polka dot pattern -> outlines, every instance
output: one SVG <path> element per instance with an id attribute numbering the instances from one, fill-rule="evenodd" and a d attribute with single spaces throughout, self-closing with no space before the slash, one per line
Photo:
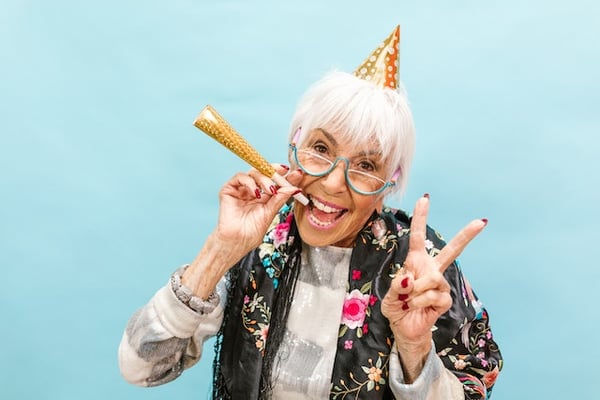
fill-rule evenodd
<path id="1" fill-rule="evenodd" d="M 399 77 L 399 52 L 400 26 L 398 25 L 393 31 L 354 72 L 354 75 L 362 79 L 373 82 L 380 86 L 395 89 L 397 88 Z"/>

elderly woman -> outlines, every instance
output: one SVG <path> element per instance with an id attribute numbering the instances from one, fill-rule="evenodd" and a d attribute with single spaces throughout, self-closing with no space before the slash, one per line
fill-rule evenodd
<path id="1" fill-rule="evenodd" d="M 414 146 L 413 122 L 407 99 L 394 80 L 378 81 L 361 67 L 354 75 L 335 71 L 318 82 L 304 95 L 291 122 L 289 160 L 291 168 L 275 165 L 292 186 L 279 186 L 255 170 L 234 175 L 221 189 L 218 224 L 194 260 L 177 270 L 146 306 L 132 316 L 119 347 L 120 368 L 125 378 L 136 385 L 153 386 L 171 381 L 199 361 L 205 340 L 216 335 L 213 398 L 263 399 L 487 399 L 503 362 L 491 332 L 486 314 L 454 260 L 487 223 L 485 219 L 472 221 L 446 244 L 426 223 L 429 205 L 428 194 L 417 200 L 412 217 L 384 206 L 384 197 L 405 188 Z M 397 29 L 385 43 L 388 55 L 397 52 Z M 301 191 L 310 200 L 306 206 L 290 197 Z M 381 47 L 368 60 L 381 54 Z"/>

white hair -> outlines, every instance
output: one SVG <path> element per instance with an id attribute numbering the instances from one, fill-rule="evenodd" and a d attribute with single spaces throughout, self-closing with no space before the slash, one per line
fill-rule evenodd
<path id="1" fill-rule="evenodd" d="M 378 87 L 372 83 L 345 72 L 334 71 L 329 73 L 310 87 L 301 99 L 291 120 L 289 138 L 291 142 L 297 130 L 302 127 L 302 132 L 307 133 L 315 129 L 324 128 L 335 134 L 336 138 L 356 149 L 375 145 L 377 150 L 381 152 L 386 168 L 386 174 L 388 181 L 399 168 L 401 172 L 396 185 L 385 194 L 394 192 L 403 193 L 406 187 L 415 145 L 414 123 L 406 94 L 403 89 L 397 90 Z M 302 133 L 298 141 L 299 146 L 308 135 Z"/>

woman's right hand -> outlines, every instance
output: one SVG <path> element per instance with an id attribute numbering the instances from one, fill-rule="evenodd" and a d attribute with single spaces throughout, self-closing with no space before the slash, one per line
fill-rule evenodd
<path id="1" fill-rule="evenodd" d="M 220 189 L 219 196 L 220 201 L 218 221 L 215 229 L 207 239 L 203 247 L 182 276 L 182 283 L 193 290 L 195 295 L 205 299 L 212 293 L 217 283 L 234 264 L 238 262 L 241 258 L 260 244 L 269 226 L 277 213 L 289 198 L 300 190 L 295 185 L 299 184 L 302 178 L 302 172 L 298 170 L 289 173 L 286 177 L 291 186 L 277 187 L 270 178 L 264 176 L 253 168 L 248 173 L 238 173 L 234 176 Z M 278 174 L 285 175 L 289 170 L 278 164 L 273 164 Z"/>
<path id="2" fill-rule="evenodd" d="M 219 193 L 220 206 L 217 226 L 213 234 L 215 239 L 228 246 L 234 263 L 261 243 L 264 235 L 277 213 L 289 198 L 300 190 L 294 185 L 299 184 L 302 178 L 302 172 L 298 170 L 289 173 L 286 177 L 291 186 L 278 187 L 273 181 L 256 170 L 253 169 L 246 173 L 238 173 L 229 180 L 221 189 Z M 283 175 L 289 172 L 287 168 L 278 164 L 272 164 L 278 174 Z"/>

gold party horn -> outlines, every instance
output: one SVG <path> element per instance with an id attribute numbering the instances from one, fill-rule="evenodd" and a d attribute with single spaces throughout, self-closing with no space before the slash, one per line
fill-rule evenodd
<path id="1" fill-rule="evenodd" d="M 220 143 L 243 160 L 263 174 L 271 179 L 280 186 L 290 186 L 291 184 L 275 171 L 272 165 L 263 157 L 222 117 L 217 112 L 212 106 L 208 105 L 199 113 L 193 124 L 199 129 Z M 308 200 L 301 192 L 293 196 L 304 205 L 308 205 Z"/>

